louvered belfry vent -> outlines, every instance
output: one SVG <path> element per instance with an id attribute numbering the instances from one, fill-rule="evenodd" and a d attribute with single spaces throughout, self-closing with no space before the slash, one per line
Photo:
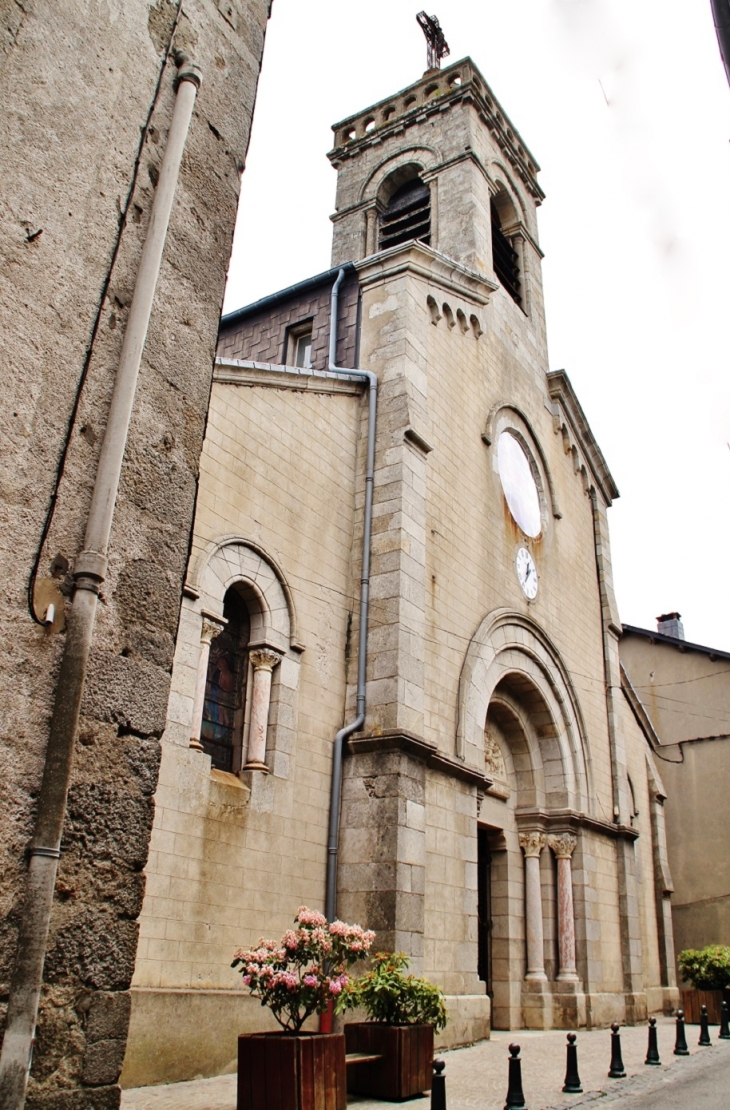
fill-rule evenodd
<path id="1" fill-rule="evenodd" d="M 430 213 L 430 187 L 417 178 L 404 184 L 396 191 L 380 218 L 379 250 L 383 250 L 416 239 L 429 245 L 431 228 Z"/>
<path id="2" fill-rule="evenodd" d="M 496 206 L 492 202 L 491 209 L 492 243 L 493 265 L 497 278 L 513 299 L 518 305 L 522 305 L 521 286 L 518 255 L 509 240 L 504 234 L 502 230 Z"/>

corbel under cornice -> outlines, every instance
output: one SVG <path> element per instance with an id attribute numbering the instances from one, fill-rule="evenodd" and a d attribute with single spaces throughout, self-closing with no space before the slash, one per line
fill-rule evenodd
<path id="1" fill-rule="evenodd" d="M 547 373 L 548 390 L 553 406 L 553 416 L 556 423 L 556 432 L 560 430 L 560 416 L 561 410 L 570 429 L 571 434 L 581 448 L 594 480 L 601 492 L 607 505 L 620 496 L 618 489 L 610 472 L 604 457 L 593 434 L 567 374 L 563 369 Z"/>

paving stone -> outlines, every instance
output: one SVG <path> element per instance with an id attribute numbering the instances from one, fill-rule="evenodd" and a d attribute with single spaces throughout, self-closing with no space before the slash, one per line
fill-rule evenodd
<path id="1" fill-rule="evenodd" d="M 704 1067 L 701 1057 L 716 1059 L 722 1052 L 730 1065 L 730 1044 L 714 1040 L 712 1050 L 697 1047 L 696 1025 L 686 1027 L 691 1058 L 673 1056 L 675 1025 L 673 1018 L 660 1018 L 657 1024 L 661 1067 L 647 1067 L 644 1063 L 648 1039 L 646 1026 L 625 1027 L 621 1029 L 622 1053 L 627 1075 L 626 1080 L 608 1080 L 607 1075 L 610 1058 L 610 1030 L 579 1031 L 577 1040 L 579 1068 L 584 1094 L 571 1096 L 562 1093 L 566 1061 L 566 1031 L 535 1032 L 526 1030 L 493 1032 L 491 1040 L 471 1047 L 441 1053 L 446 1062 L 448 1110 L 503 1110 L 507 1089 L 508 1045 L 515 1040 L 521 1045 L 523 1086 L 528 1110 L 557 1110 L 590 1105 L 598 1100 L 608 1110 L 612 1102 L 624 1095 L 653 1091 L 673 1082 L 690 1068 L 700 1070 Z M 184 1083 L 127 1090 L 122 1095 L 122 1110 L 235 1110 L 236 1075 L 226 1075 Z M 350 1096 L 349 1106 L 362 1110 L 381 1110 L 392 1103 Z M 428 1107 L 429 1100 L 425 1098 L 412 1102 L 413 1107 Z"/>

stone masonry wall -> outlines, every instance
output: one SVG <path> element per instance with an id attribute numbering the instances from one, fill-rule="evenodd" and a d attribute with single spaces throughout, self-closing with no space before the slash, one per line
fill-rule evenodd
<path id="1" fill-rule="evenodd" d="M 184 598 L 167 716 L 135 975 L 129 1045 L 122 1078 L 124 1086 L 183 1079 L 224 1071 L 235 1063 L 237 1033 L 269 1026 L 267 1013 L 240 990 L 240 976 L 230 968 L 233 949 L 263 936 L 277 937 L 290 926 L 300 904 L 323 906 L 332 742 L 345 713 L 345 663 L 353 645 L 350 628 L 357 587 L 352 577 L 353 509 L 362 470 L 363 389 L 359 384 L 297 379 L 291 389 L 282 375 L 260 368 L 242 385 L 222 365 L 215 370 L 187 580 L 196 582 L 213 544 L 225 540 L 274 560 L 289 588 L 297 629 L 274 672 L 266 757 L 272 773 L 243 772 L 241 777 L 212 769 L 209 755 L 189 749 L 194 687 L 200 647 L 201 606 L 212 609 L 208 595 Z M 280 306 L 271 328 L 271 347 L 252 346 L 251 329 L 224 334 L 219 350 L 236 358 L 280 361 L 286 321 L 301 319 L 299 303 Z M 306 303 L 320 313 L 320 335 L 328 338 L 330 281 Z M 341 299 L 342 322 L 355 320 L 358 287 L 351 285 Z M 265 570 L 248 572 L 263 589 Z M 238 576 L 230 555 L 227 582 Z M 219 602 L 226 585 L 217 582 Z M 352 345 L 339 356 L 351 358 Z"/>
<path id="2" fill-rule="evenodd" d="M 269 9 L 269 0 L 235 0 L 220 6 L 209 0 L 131 0 L 123 5 L 38 2 L 0 5 L 3 175 L 0 190 L 0 348 L 2 363 L 0 425 L 5 463 L 0 491 L 0 542 L 5 579 L 0 604 L 2 703 L 0 860 L 3 876 L 0 937 L 0 995 L 5 999 L 26 875 L 24 853 L 32 827 L 63 633 L 60 616 L 51 632 L 34 622 L 29 611 L 28 590 L 56 591 L 61 613 L 70 582 L 65 571 L 79 551 L 119 352 L 174 102 L 175 65 L 167 58 L 171 46 L 187 50 L 204 74 L 187 142 L 138 387 L 111 539 L 109 575 L 102 589 L 68 808 L 28 1106 L 70 1108 L 117 1106 L 116 1083 L 123 1055 L 146 860 L 184 569 L 186 563 L 219 313 Z"/>

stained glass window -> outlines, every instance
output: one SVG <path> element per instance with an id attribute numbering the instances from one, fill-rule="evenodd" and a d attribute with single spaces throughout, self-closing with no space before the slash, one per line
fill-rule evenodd
<path id="1" fill-rule="evenodd" d="M 236 751 L 239 746 L 242 730 L 247 668 L 247 648 L 250 637 L 250 618 L 244 601 L 233 587 L 226 594 L 223 614 L 228 623 L 226 628 L 211 642 L 201 732 L 201 743 L 205 751 L 211 755 L 213 766 L 223 771 L 233 771 Z"/>

